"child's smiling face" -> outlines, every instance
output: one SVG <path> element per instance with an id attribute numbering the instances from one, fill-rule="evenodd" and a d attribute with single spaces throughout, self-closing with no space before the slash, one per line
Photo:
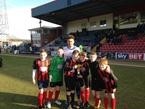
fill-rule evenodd
<path id="1" fill-rule="evenodd" d="M 107 67 L 109 65 L 103 64 L 99 64 L 100 70 L 104 71 Z"/>
<path id="2" fill-rule="evenodd" d="M 77 54 L 73 54 L 72 57 L 74 60 L 78 60 L 79 58 L 79 53 L 75 53 Z"/>
<path id="3" fill-rule="evenodd" d="M 47 53 L 46 52 L 42 52 L 40 55 L 40 57 L 43 61 L 44 60 L 47 58 Z"/>
<path id="4" fill-rule="evenodd" d="M 90 55 L 90 57 L 89 57 L 91 61 L 92 62 L 96 61 L 97 57 L 97 55 Z"/>
<path id="5" fill-rule="evenodd" d="M 99 63 L 99 66 L 100 70 L 104 71 L 108 66 L 108 60 L 106 59 L 101 59 Z"/>

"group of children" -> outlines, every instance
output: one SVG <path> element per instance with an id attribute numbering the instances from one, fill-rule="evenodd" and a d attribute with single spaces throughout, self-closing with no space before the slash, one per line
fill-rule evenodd
<path id="1" fill-rule="evenodd" d="M 98 61 L 96 52 L 91 52 L 88 58 L 88 54 L 85 52 L 79 52 L 78 50 L 74 50 L 71 57 L 66 59 L 64 57 L 64 52 L 62 48 L 58 48 L 57 53 L 57 55 L 51 58 L 51 59 L 47 57 L 47 52 L 43 49 L 40 54 L 40 58 L 36 59 L 33 64 L 33 68 L 32 77 L 33 83 L 36 84 L 36 80 L 39 90 L 38 99 L 38 103 L 39 109 L 47 108 L 51 109 L 51 103 L 54 102 L 59 105 L 61 105 L 61 103 L 58 99 L 60 92 L 60 87 L 63 86 L 63 79 L 65 83 L 66 95 L 66 104 L 65 108 L 68 109 L 73 109 L 77 108 L 82 109 L 88 109 L 89 107 L 90 89 L 92 90 L 92 94 L 94 98 L 94 109 L 99 109 L 102 102 L 101 98 L 100 93 L 104 91 L 104 108 L 107 109 L 109 108 L 109 104 L 111 103 L 111 109 L 116 109 L 116 100 L 115 95 L 117 84 L 117 79 L 110 67 L 106 58 L 100 58 Z M 73 104 L 75 104 L 75 94 L 77 97 L 77 107 Z"/>

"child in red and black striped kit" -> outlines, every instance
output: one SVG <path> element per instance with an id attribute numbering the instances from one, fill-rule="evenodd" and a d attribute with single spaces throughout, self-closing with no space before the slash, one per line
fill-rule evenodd
<path id="1" fill-rule="evenodd" d="M 117 77 L 116 77 L 108 64 L 108 60 L 104 58 L 103 60 L 103 58 L 101 59 L 100 59 L 99 63 L 99 67 L 98 71 L 105 84 L 105 91 L 104 104 L 104 108 L 107 109 L 109 108 L 109 102 L 110 102 L 111 108 L 112 109 L 116 109 L 116 99 L 115 94 L 117 86 L 117 79 L 118 81 Z M 110 101 L 109 100 L 110 98 Z"/>
<path id="2" fill-rule="evenodd" d="M 66 99 L 67 97 L 66 109 L 73 108 L 74 108 L 74 99 L 75 95 L 76 81 L 76 70 L 75 65 L 76 67 L 79 56 L 79 52 L 78 50 L 74 50 L 72 54 L 72 58 L 67 59 L 64 67 L 64 77 L 66 89 Z"/>
<path id="3" fill-rule="evenodd" d="M 103 80 L 99 73 L 98 74 L 99 63 L 97 59 L 97 55 L 96 52 L 91 52 L 89 56 L 89 65 L 91 76 L 91 86 L 92 94 L 94 98 L 94 109 L 99 109 L 101 105 L 101 94 L 100 94 L 103 90 L 104 92 L 105 86 L 104 81 Z"/>
<path id="4" fill-rule="evenodd" d="M 89 108 L 89 101 L 90 93 L 89 82 L 90 84 L 89 77 L 89 66 L 86 52 L 81 52 L 79 55 L 79 61 L 77 66 L 77 70 L 76 83 L 77 81 L 76 85 L 76 89 L 77 87 L 78 91 L 80 86 L 80 96 L 78 92 L 77 94 L 78 98 L 78 101 L 80 98 L 81 103 L 80 108 Z"/>
<path id="5" fill-rule="evenodd" d="M 38 99 L 38 103 L 39 109 L 45 108 L 44 107 L 46 103 L 47 95 L 47 91 L 49 78 L 48 71 L 50 63 L 50 61 L 47 57 L 47 53 L 43 48 L 40 54 L 40 58 L 36 59 L 35 60 L 33 64 L 32 78 L 33 84 L 36 84 L 36 81 L 39 89 Z"/>

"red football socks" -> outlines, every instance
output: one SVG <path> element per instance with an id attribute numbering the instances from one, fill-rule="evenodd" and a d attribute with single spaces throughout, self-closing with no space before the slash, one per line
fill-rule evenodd
<path id="1" fill-rule="evenodd" d="M 101 99 L 96 97 L 95 98 L 95 107 L 99 108 L 101 103 Z"/>
<path id="2" fill-rule="evenodd" d="M 111 99 L 111 109 L 116 109 L 116 99 L 114 98 L 115 99 Z"/>
<path id="3" fill-rule="evenodd" d="M 53 99 L 57 100 L 59 96 L 60 92 L 60 90 L 56 90 L 55 93 L 55 98 Z"/>
<path id="4" fill-rule="evenodd" d="M 43 96 L 43 103 L 46 103 L 47 97 L 47 91 L 44 91 Z"/>
<path id="5" fill-rule="evenodd" d="M 48 99 L 47 97 L 48 101 L 50 101 L 52 100 L 53 92 L 52 91 L 48 91 Z"/>
<path id="6" fill-rule="evenodd" d="M 41 94 L 40 92 L 38 95 L 38 104 L 39 106 L 43 106 L 43 93 Z"/>
<path id="7" fill-rule="evenodd" d="M 85 102 L 85 91 L 83 90 L 81 90 L 80 96 L 81 98 L 81 100 L 84 104 Z"/>
<path id="8" fill-rule="evenodd" d="M 86 104 L 89 100 L 90 96 L 90 90 L 91 89 L 87 88 L 85 90 L 85 102 Z"/>
<path id="9" fill-rule="evenodd" d="M 108 109 L 109 100 L 108 97 L 105 97 L 104 100 L 104 108 L 107 109 Z"/>

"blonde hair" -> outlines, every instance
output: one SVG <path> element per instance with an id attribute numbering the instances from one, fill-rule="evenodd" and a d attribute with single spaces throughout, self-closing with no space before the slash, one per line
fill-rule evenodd
<path id="1" fill-rule="evenodd" d="M 103 64 L 108 65 L 109 64 L 108 59 L 104 58 L 101 58 L 99 62 L 99 64 Z"/>

